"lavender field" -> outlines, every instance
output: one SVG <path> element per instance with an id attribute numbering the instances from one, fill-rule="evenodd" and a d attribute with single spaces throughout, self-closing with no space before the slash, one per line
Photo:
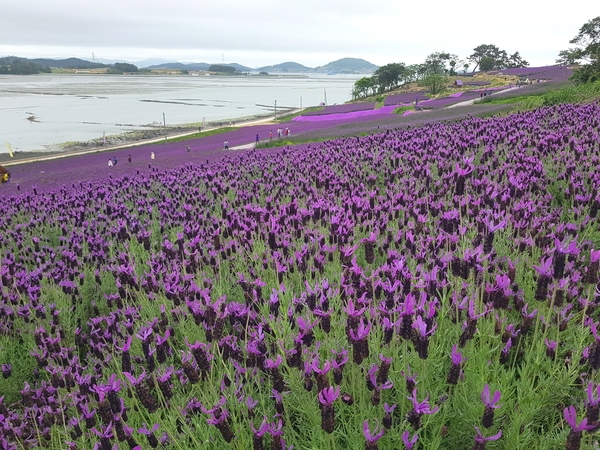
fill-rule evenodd
<path id="1" fill-rule="evenodd" d="M 600 194 L 600 104 L 553 106 L 496 118 L 472 117 L 314 143 L 223 155 L 220 138 L 186 156 L 184 143 L 166 144 L 152 163 L 143 147 L 129 165 L 122 154 L 112 173 L 105 172 L 106 154 L 62 161 L 69 174 L 34 186 L 34 174 L 50 171 L 56 161 L 21 168 L 19 191 L 14 184 L 0 198 L 0 365 L 0 443 L 3 449 L 317 449 L 594 449 L 600 422 L 600 307 Z M 308 131 L 320 129 L 314 124 L 294 123 Z"/>

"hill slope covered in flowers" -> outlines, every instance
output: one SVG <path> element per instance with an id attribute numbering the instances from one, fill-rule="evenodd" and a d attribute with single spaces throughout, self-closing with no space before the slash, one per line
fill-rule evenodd
<path id="1" fill-rule="evenodd" d="M 600 367 L 599 301 L 600 229 L 598 222 L 600 170 L 600 106 L 590 104 L 549 107 L 499 118 L 471 118 L 275 150 L 268 153 L 250 152 L 212 164 L 188 164 L 174 170 L 154 170 L 1 198 L 0 331 L 1 392 L 0 441 L 5 448 L 186 448 L 474 448 L 590 448 L 599 422 L 600 394 L 597 372 Z"/>

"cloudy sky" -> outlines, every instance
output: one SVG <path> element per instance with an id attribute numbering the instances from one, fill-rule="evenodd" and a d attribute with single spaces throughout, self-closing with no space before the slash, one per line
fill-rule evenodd
<path id="1" fill-rule="evenodd" d="M 344 57 L 362 58 L 379 66 L 392 62 L 421 63 L 430 52 L 447 51 L 465 59 L 479 44 L 492 44 L 510 53 L 518 51 L 532 66 L 553 64 L 559 51 L 569 47 L 569 42 L 584 23 L 600 14 L 592 9 L 590 0 L 573 0 L 554 8 L 550 2 L 530 1 L 496 2 L 366 0 L 304 0 L 300 1 L 246 0 L 191 1 L 187 0 L 105 0 L 93 3 L 79 0 L 29 0 L 9 2 L 0 15 L 0 56 L 45 57 L 61 59 L 74 56 L 80 58 L 120 59 L 135 62 L 150 58 L 187 62 L 235 62 L 254 68 L 292 60 L 313 68 Z"/>

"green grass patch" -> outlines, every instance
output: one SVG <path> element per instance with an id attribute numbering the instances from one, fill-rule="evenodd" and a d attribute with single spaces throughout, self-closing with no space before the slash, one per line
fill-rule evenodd
<path id="1" fill-rule="evenodd" d="M 402 106 L 395 109 L 394 110 L 394 114 L 401 115 L 407 111 L 414 110 L 414 107 L 410 106 Z"/>

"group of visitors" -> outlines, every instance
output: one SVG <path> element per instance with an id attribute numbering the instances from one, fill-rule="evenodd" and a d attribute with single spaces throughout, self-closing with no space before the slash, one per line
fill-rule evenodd
<path id="1" fill-rule="evenodd" d="M 291 136 L 291 132 L 289 128 L 285 128 L 285 130 L 282 128 L 278 128 L 277 132 L 278 138 L 282 138 L 284 136 Z"/>
<path id="2" fill-rule="evenodd" d="M 108 163 L 108 167 L 116 166 L 118 162 L 118 160 L 115 155 L 115 157 L 111 158 L 109 158 Z M 132 156 L 130 153 L 127 157 L 127 160 L 130 164 L 132 161 Z M 152 156 L 151 156 L 152 158 L 154 157 Z"/>

